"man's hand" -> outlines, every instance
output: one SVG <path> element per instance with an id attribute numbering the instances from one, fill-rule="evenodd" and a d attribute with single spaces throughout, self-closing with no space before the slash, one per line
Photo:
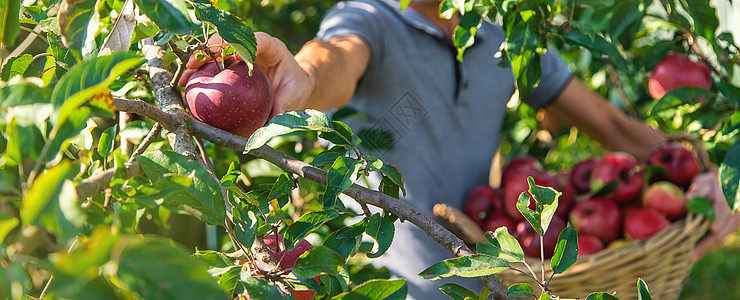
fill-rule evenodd
<path id="1" fill-rule="evenodd" d="M 301 68 L 283 42 L 263 32 L 256 32 L 256 36 L 258 45 L 255 62 L 267 75 L 271 84 L 274 101 L 271 117 L 284 112 L 303 108 L 314 89 L 314 81 L 305 70 Z M 186 64 L 187 69 L 179 80 L 178 85 L 184 87 L 192 74 L 199 68 L 212 59 L 208 57 L 204 60 L 198 60 L 194 54 Z M 207 45 L 212 52 L 216 53 L 216 60 L 221 60 L 221 49 L 227 45 L 218 34 L 214 34 L 208 40 Z M 243 60 L 237 53 L 234 57 L 227 57 L 225 62 L 227 66 Z"/>
<path id="2" fill-rule="evenodd" d="M 691 258 L 693 262 L 697 261 L 707 253 L 718 246 L 722 244 L 726 236 L 735 232 L 740 228 L 740 213 L 733 214 L 725 200 L 719 184 L 717 168 L 708 172 L 697 175 L 689 189 L 687 195 L 689 199 L 699 196 L 706 198 L 713 202 L 716 217 L 714 222 L 710 226 L 710 231 L 708 235 L 701 239 L 694 249 Z"/>

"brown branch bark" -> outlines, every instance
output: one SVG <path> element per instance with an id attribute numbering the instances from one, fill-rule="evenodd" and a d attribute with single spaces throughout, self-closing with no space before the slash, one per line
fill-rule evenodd
<path id="1" fill-rule="evenodd" d="M 437 222 L 404 202 L 381 193 L 353 184 L 344 193 L 359 202 L 382 208 L 416 225 L 436 241 L 457 256 L 464 256 L 474 254 L 463 241 Z M 326 185 L 326 172 L 285 154 L 268 146 L 263 146 L 248 153 L 272 163 L 284 170 L 320 184 Z M 188 116 L 187 120 L 193 135 L 210 141 L 220 146 L 243 150 L 246 144 L 247 139 L 200 122 Z M 114 104 L 117 109 L 139 114 L 150 118 L 158 122 L 166 128 L 172 124 L 165 122 L 167 114 L 141 101 L 118 99 L 114 99 Z M 505 299 L 506 286 L 491 276 L 481 278 L 493 293 L 495 299 Z"/>

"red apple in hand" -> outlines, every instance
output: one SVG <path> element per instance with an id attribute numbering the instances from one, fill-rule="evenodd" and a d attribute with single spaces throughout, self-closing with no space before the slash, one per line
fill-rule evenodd
<path id="1" fill-rule="evenodd" d="M 503 200 L 501 191 L 499 189 L 495 189 L 487 185 L 481 185 L 474 188 L 467 196 L 463 204 L 463 212 L 472 220 L 480 226 L 483 226 L 484 220 L 495 211 L 503 211 Z"/>
<path id="2" fill-rule="evenodd" d="M 570 180 L 572 185 L 577 193 L 580 194 L 587 193 L 591 191 L 591 174 L 596 163 L 597 159 L 591 158 L 580 161 L 574 165 L 572 170 L 570 174 Z"/>
<path id="3" fill-rule="evenodd" d="M 668 92 L 676 88 L 684 86 L 690 86 L 697 87 L 709 90 L 712 86 L 712 79 L 709 67 L 704 63 L 692 61 L 689 57 L 679 53 L 672 52 L 663 58 L 652 72 L 649 82 L 649 91 L 651 96 L 655 99 L 660 99 Z"/>
<path id="4" fill-rule="evenodd" d="M 689 186 L 694 177 L 699 173 L 699 162 L 697 156 L 691 151 L 679 143 L 667 143 L 653 151 L 648 161 L 649 166 L 659 166 L 665 168 L 665 174 L 657 174 L 649 179 L 654 182 L 662 180 L 666 180 L 684 188 Z"/>
<path id="5" fill-rule="evenodd" d="M 223 70 L 219 71 L 219 67 L 215 61 L 204 65 L 191 76 L 186 86 L 186 99 L 189 108 L 195 118 L 205 123 L 247 138 L 257 129 L 265 124 L 269 117 L 273 106 L 273 100 L 269 80 L 262 70 L 255 65 L 253 71 L 253 75 L 249 77 L 249 69 L 244 62 L 233 63 Z"/>
<path id="6" fill-rule="evenodd" d="M 540 237 L 528 221 L 524 220 L 518 224 L 516 230 L 517 234 L 516 237 L 520 244 L 526 256 L 535 257 L 540 257 Z M 544 236 L 544 256 L 546 259 L 552 257 L 556 248 L 558 237 L 565 228 L 566 224 L 561 218 L 554 214 L 549 227 Z"/>
<path id="7" fill-rule="evenodd" d="M 679 219 L 685 215 L 687 211 L 687 207 L 688 199 L 682 190 L 677 186 L 669 182 L 662 181 L 653 184 L 648 187 L 643 196 L 642 202 L 644 207 L 652 209 L 666 216 L 670 220 L 675 220 Z"/>
<path id="8" fill-rule="evenodd" d="M 488 231 L 495 232 L 496 229 L 500 227 L 505 226 L 510 234 L 514 235 L 517 226 L 517 222 L 506 214 L 505 212 L 501 211 L 496 211 L 491 214 L 484 222 L 481 228 L 482 229 L 487 232 Z"/>
<path id="9" fill-rule="evenodd" d="M 625 235 L 632 240 L 644 240 L 649 238 L 669 226 L 670 222 L 661 214 L 653 210 L 646 208 L 638 209 L 630 213 L 625 219 L 624 228 Z"/>
<path id="10" fill-rule="evenodd" d="M 596 237 L 591 235 L 585 234 L 578 234 L 578 257 L 579 257 L 591 254 L 596 253 L 604 249 L 604 244 Z"/>
<path id="11" fill-rule="evenodd" d="M 286 252 L 283 235 L 278 235 L 278 244 L 275 243 L 275 235 L 271 234 L 264 237 L 263 241 L 267 247 L 270 253 L 275 260 L 280 262 L 280 268 L 283 270 L 293 269 L 297 260 L 302 254 L 313 248 L 311 244 L 307 240 L 302 240 L 290 251 Z"/>
<path id="12" fill-rule="evenodd" d="M 623 221 L 622 216 L 622 212 L 618 205 L 612 201 L 605 199 L 595 198 L 585 202 L 581 202 L 576 204 L 570 214 L 570 221 L 572 225 L 580 234 L 591 235 L 596 237 L 605 244 L 617 239 L 621 231 L 621 226 Z"/>
<path id="13" fill-rule="evenodd" d="M 613 182 L 618 182 L 616 189 L 609 198 L 622 205 L 630 203 L 637 199 L 643 187 L 643 177 L 641 173 L 637 172 L 637 163 L 634 157 L 629 154 L 622 152 L 617 152 L 604 155 L 595 165 L 591 175 L 591 184 L 592 188 L 595 192 L 599 189 Z"/>

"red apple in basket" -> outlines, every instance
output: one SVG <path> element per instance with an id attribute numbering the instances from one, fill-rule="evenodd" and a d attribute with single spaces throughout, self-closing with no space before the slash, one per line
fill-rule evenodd
<path id="1" fill-rule="evenodd" d="M 577 193 L 580 194 L 587 193 L 591 191 L 591 174 L 596 163 L 597 159 L 595 158 L 591 158 L 582 160 L 575 164 L 570 174 L 570 180 L 572 185 Z"/>
<path id="2" fill-rule="evenodd" d="M 204 65 L 191 75 L 186 86 L 186 98 L 189 109 L 195 118 L 205 123 L 247 138 L 257 129 L 265 124 L 269 117 L 273 106 L 273 100 L 269 80 L 263 71 L 255 65 L 252 76 L 249 75 L 249 69 L 244 62 L 233 63 L 221 71 L 215 61 Z"/>
<path id="3" fill-rule="evenodd" d="M 594 192 L 614 182 L 618 183 L 616 188 L 609 198 L 622 205 L 628 204 L 636 200 L 641 192 L 643 187 L 643 176 L 641 172 L 638 172 L 637 166 L 637 162 L 633 156 L 627 153 L 621 152 L 605 154 L 595 165 L 591 175 L 591 187 Z"/>
<path id="4" fill-rule="evenodd" d="M 564 219 L 568 219 L 570 211 L 576 202 L 576 192 L 570 180 L 570 173 L 566 172 L 561 172 L 555 175 L 559 185 L 555 188 L 562 193 L 559 198 L 558 203 L 558 207 L 555 213 L 559 216 Z"/>
<path id="5" fill-rule="evenodd" d="M 503 200 L 501 191 L 499 189 L 495 189 L 487 185 L 479 185 L 470 192 L 463 203 L 463 212 L 479 226 L 483 226 L 484 222 L 491 214 L 494 211 L 503 212 Z"/>
<path id="6" fill-rule="evenodd" d="M 603 244 L 607 244 L 620 236 L 623 219 L 622 212 L 618 205 L 610 200 L 598 198 L 594 198 L 584 202 L 577 203 L 574 207 L 570 214 L 570 221 L 573 227 L 581 234 L 591 235 L 597 237 Z"/>
<path id="7" fill-rule="evenodd" d="M 699 172 L 699 161 L 696 155 L 691 151 L 679 143 L 667 143 L 653 151 L 648 161 L 648 165 L 653 166 L 663 167 L 665 172 L 658 173 L 650 179 L 653 182 L 662 180 L 666 180 L 680 187 L 685 188 L 689 186 L 693 179 Z"/>
<path id="8" fill-rule="evenodd" d="M 488 231 L 495 232 L 496 229 L 503 226 L 507 227 L 509 233 L 513 235 L 515 233 L 517 225 L 517 221 L 516 221 L 509 216 L 505 212 L 501 211 L 497 211 L 492 213 L 484 222 L 482 226 L 482 229 L 487 232 Z"/>
<path id="9" fill-rule="evenodd" d="M 578 257 L 596 253 L 604 249 L 604 244 L 596 237 L 591 235 L 585 234 L 578 234 Z"/>
<path id="10" fill-rule="evenodd" d="M 669 182 L 661 181 L 653 184 L 648 187 L 643 195 L 642 203 L 644 207 L 652 209 L 664 215 L 670 220 L 677 220 L 686 215 L 688 199 L 681 188 Z"/>
<path id="11" fill-rule="evenodd" d="M 517 173 L 532 173 L 532 171 L 541 171 L 543 170 L 541 165 L 537 159 L 531 156 L 526 155 L 516 156 L 512 158 L 507 162 L 503 168 L 502 173 L 502 184 L 503 180 Z"/>
<path id="12" fill-rule="evenodd" d="M 525 220 L 520 222 L 517 226 L 516 231 L 516 237 L 520 244 L 526 256 L 535 257 L 540 257 L 540 237 L 528 221 Z M 558 237 L 567 224 L 561 218 L 554 214 L 548 229 L 545 233 L 544 238 L 544 257 L 547 259 L 553 256 L 557 243 Z"/>
<path id="13" fill-rule="evenodd" d="M 651 73 L 651 77 L 648 83 L 650 95 L 655 99 L 660 99 L 668 92 L 676 88 L 684 86 L 693 86 L 709 90 L 712 86 L 712 81 L 711 72 L 708 66 L 701 62 L 695 62 L 685 55 L 679 53 L 671 52 L 663 58 Z"/>
<path id="14" fill-rule="evenodd" d="M 632 240 L 644 240 L 649 238 L 666 228 L 670 225 L 670 222 L 661 214 L 651 209 L 643 208 L 632 212 L 625 218 L 624 229 L 625 235 Z"/>

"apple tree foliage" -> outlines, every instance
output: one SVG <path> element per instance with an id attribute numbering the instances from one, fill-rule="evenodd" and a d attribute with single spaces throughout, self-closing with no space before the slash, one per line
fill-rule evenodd
<path id="1" fill-rule="evenodd" d="M 188 117 L 169 113 L 170 107 L 157 108 L 165 94 L 149 67 L 155 60 L 144 58 L 151 46 L 166 50 L 159 64 L 174 71 L 181 67 L 182 52 L 189 53 L 216 31 L 233 46 L 228 49 L 251 61 L 257 46 L 252 29 L 283 33 L 290 45 L 298 44 L 333 1 L 79 0 L 0 0 L 0 234 L 0 297 L 15 299 L 29 297 L 110 299 L 129 298 L 223 299 L 247 292 L 255 298 L 282 297 L 291 290 L 312 289 L 320 299 L 403 299 L 406 289 L 404 280 L 391 280 L 388 271 L 371 267 L 363 257 L 381 257 L 391 244 L 397 216 L 387 210 L 373 212 L 363 205 L 361 212 L 345 207 L 339 196 L 371 171 L 383 176 L 378 191 L 395 198 L 404 192 L 400 170 L 363 152 L 362 139 L 341 121 L 342 112 L 331 118 L 317 111 L 298 111 L 280 115 L 233 150 L 217 142 L 188 137 L 185 142 L 199 144 L 197 156 L 180 150 L 176 140 L 161 137 L 158 127 L 177 132 L 173 119 Z M 444 16 L 463 13 L 454 43 L 462 51 L 473 43 L 474 31 L 484 17 L 501 19 L 508 35 L 501 54 L 514 72 L 520 97 L 526 95 L 539 80 L 538 59 L 547 48 L 557 50 L 574 65 L 574 72 L 621 107 L 666 132 L 688 132 L 701 136 L 714 162 L 720 165 L 723 186 L 733 207 L 737 206 L 740 149 L 735 142 L 739 118 L 736 113 L 739 96 L 737 68 L 738 49 L 730 33 L 716 33 L 717 16 L 707 1 L 532 1 L 444 0 L 440 8 Z M 544 158 L 550 166 L 565 166 L 600 150 L 576 132 L 553 130 L 550 142 L 542 142 L 534 111 L 524 106 L 512 106 L 503 143 L 505 154 L 531 153 Z M 711 91 L 683 88 L 670 93 L 656 102 L 647 96 L 647 73 L 669 49 L 712 61 L 716 81 Z M 477 246 L 478 254 L 437 263 L 419 275 L 429 279 L 455 275 L 476 277 L 493 274 L 522 259 L 521 246 L 501 229 Z M 255 269 L 261 236 L 281 233 L 289 250 L 306 237 L 316 246 L 300 257 L 289 275 L 285 269 Z M 197 224 L 215 227 L 217 240 L 206 248 L 185 248 L 164 234 L 146 234 L 145 226 L 171 230 L 176 215 L 191 215 Z M 300 169 L 326 174 L 321 185 L 253 155 L 268 146 L 307 164 Z M 543 234 L 557 205 L 556 191 L 532 185 L 538 210 L 527 212 L 526 218 Z M 552 267 L 559 273 L 574 263 L 577 242 L 570 226 L 561 235 Z M 456 299 L 484 297 L 491 292 L 476 293 L 455 285 L 443 285 L 441 290 Z M 151 108 L 140 114 L 122 114 L 114 103 Z M 533 296 L 532 286 L 512 285 L 507 294 Z M 594 299 L 609 298 L 609 294 L 595 294 Z M 328 148 L 318 138 L 333 143 Z M 578 151 L 564 151 L 566 145 Z M 637 288 L 648 291 L 643 282 Z"/>

